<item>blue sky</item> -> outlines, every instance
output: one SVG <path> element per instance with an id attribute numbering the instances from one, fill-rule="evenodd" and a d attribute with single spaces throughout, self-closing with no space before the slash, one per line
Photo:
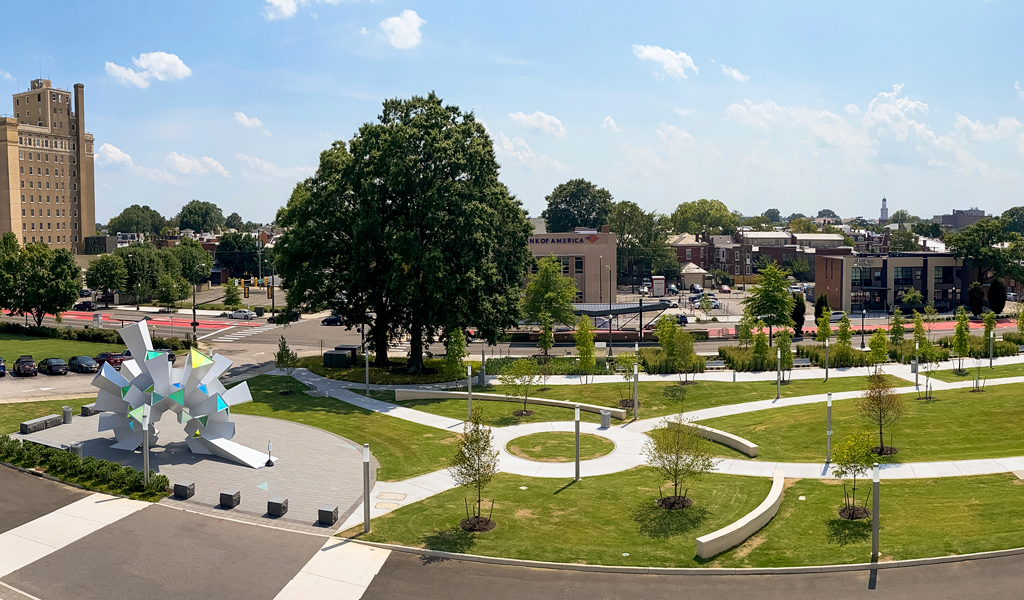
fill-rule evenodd
<path id="1" fill-rule="evenodd" d="M 314 171 L 320 152 L 336 139 L 349 140 L 361 123 L 375 119 L 383 99 L 435 91 L 450 103 L 475 112 L 493 137 L 503 180 L 534 216 L 544 208 L 544 197 L 559 182 L 582 176 L 648 209 L 671 212 L 680 201 L 715 197 L 747 215 L 775 206 L 785 214 L 831 208 L 843 216 L 877 216 L 880 199 L 923 216 L 977 205 L 995 214 L 1024 202 L 1024 3 L 999 0 L 946 2 L 521 2 L 515 3 L 307 0 L 171 2 L 37 0 L 10 4 L 5 15 L 24 33 L 0 39 L 0 93 L 13 94 L 41 73 L 60 87 L 86 85 L 86 127 L 97 137 L 97 220 L 105 221 L 129 204 L 144 203 L 171 215 L 192 197 L 215 202 L 249 220 L 269 222 L 296 182 Z M 86 32 L 77 39 L 57 31 L 35 34 L 28 25 L 40 17 L 75 22 Z"/>

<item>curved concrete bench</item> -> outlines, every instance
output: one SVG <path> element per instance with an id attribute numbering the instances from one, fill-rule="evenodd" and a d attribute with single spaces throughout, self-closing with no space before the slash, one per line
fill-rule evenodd
<path id="1" fill-rule="evenodd" d="M 539 398 L 528 398 L 526 403 L 567 408 L 571 409 L 578 404 L 581 410 L 598 414 L 602 411 L 606 410 L 610 411 L 611 416 L 620 420 L 626 418 L 626 410 L 595 405 Z M 400 389 L 395 391 L 395 402 L 418 399 L 467 399 L 468 392 L 437 391 L 431 390 L 406 390 Z M 523 401 L 519 398 L 499 394 L 473 393 L 473 399 L 514 402 L 519 403 Z"/>
<path id="2" fill-rule="evenodd" d="M 742 543 L 766 525 L 776 514 L 782 501 L 784 482 L 783 471 L 775 470 L 772 474 L 773 480 L 771 489 L 765 500 L 755 509 L 737 521 L 717 531 L 697 538 L 696 543 L 696 553 L 699 557 L 707 559 L 736 546 Z"/>
<path id="3" fill-rule="evenodd" d="M 750 441 L 736 435 L 723 431 L 711 428 L 694 422 L 693 425 L 701 429 L 705 436 L 710 440 L 721 444 L 743 453 L 752 458 L 757 456 L 759 452 L 759 446 Z"/>

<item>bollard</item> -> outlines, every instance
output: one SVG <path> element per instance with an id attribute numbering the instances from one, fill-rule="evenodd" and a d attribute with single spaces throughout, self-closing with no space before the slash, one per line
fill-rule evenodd
<path id="1" fill-rule="evenodd" d="M 83 442 L 76 442 L 69 445 L 69 451 L 80 459 L 83 458 Z"/>
<path id="2" fill-rule="evenodd" d="M 369 483 L 370 467 L 369 456 L 370 458 L 369 444 L 364 442 L 363 449 L 363 477 L 364 499 L 364 533 L 369 533 L 370 529 L 370 487 Z"/>
<path id="3" fill-rule="evenodd" d="M 73 413 L 72 415 L 73 408 L 70 406 L 63 406 L 63 424 L 72 424 Z"/>

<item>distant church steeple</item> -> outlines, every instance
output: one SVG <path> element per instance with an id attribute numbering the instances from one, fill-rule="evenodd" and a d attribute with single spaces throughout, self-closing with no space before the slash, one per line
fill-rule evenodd
<path id="1" fill-rule="evenodd" d="M 880 223 L 885 222 L 889 220 L 889 215 L 887 205 L 887 201 L 885 197 L 883 197 L 882 202 L 879 221 Z"/>

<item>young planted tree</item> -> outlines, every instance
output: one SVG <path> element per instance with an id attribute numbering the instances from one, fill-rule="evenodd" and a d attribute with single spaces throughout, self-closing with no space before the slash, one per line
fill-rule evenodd
<path id="1" fill-rule="evenodd" d="M 638 354 L 631 352 L 625 352 L 615 356 L 615 363 L 617 367 L 621 368 L 621 375 L 626 384 L 627 391 L 625 400 L 620 401 L 620 407 L 625 408 L 632 408 L 634 402 L 632 381 L 634 376 L 633 373 L 634 365 L 640 373 L 643 369 Z"/>
<path id="2" fill-rule="evenodd" d="M 870 511 L 864 506 L 856 506 L 856 499 L 857 477 L 863 477 L 871 469 L 874 458 L 871 453 L 871 436 L 866 431 L 850 435 L 832 449 L 832 458 L 833 472 L 836 478 L 840 479 L 853 478 L 852 494 L 847 494 L 846 485 L 844 481 L 844 505 L 838 510 L 840 518 L 850 520 L 864 518 L 870 515 Z"/>
<path id="3" fill-rule="evenodd" d="M 523 409 L 512 412 L 516 416 L 524 417 L 532 415 L 534 411 L 526 409 L 530 388 L 537 384 L 539 377 L 539 370 L 536 361 L 530 358 L 523 358 L 512 361 L 498 377 L 500 383 L 508 388 L 506 395 L 521 398 Z"/>
<path id="4" fill-rule="evenodd" d="M 104 254 L 90 262 L 86 274 L 86 284 L 89 288 L 103 292 L 124 290 L 127 282 L 128 272 L 123 259 L 115 254 Z M 106 306 L 109 308 L 109 302 Z"/>
<path id="5" fill-rule="evenodd" d="M 242 298 L 240 290 L 234 278 L 229 278 L 229 280 L 224 286 L 224 297 L 223 299 L 225 307 L 229 310 L 237 310 L 241 308 L 242 304 Z"/>
<path id="6" fill-rule="evenodd" d="M 275 367 L 284 373 L 286 377 L 291 378 L 295 370 L 298 366 L 299 359 L 296 353 L 290 349 L 284 336 L 282 335 L 279 340 L 278 349 L 274 356 L 275 363 Z M 290 394 L 294 392 L 290 389 L 281 393 L 283 394 Z"/>
<path id="7" fill-rule="evenodd" d="M 575 320 L 572 303 L 575 298 L 577 290 L 573 279 L 562 274 L 562 263 L 555 257 L 545 257 L 537 260 L 537 272 L 530 276 L 522 302 L 523 311 L 528 321 L 540 323 L 542 313 L 547 313 L 554 322 L 571 325 Z"/>
<path id="8" fill-rule="evenodd" d="M 768 336 L 764 330 L 765 324 L 759 321 L 757 324 L 757 332 L 754 336 L 753 348 L 754 364 L 754 370 L 766 370 L 768 367 L 768 357 L 770 349 L 770 344 Z"/>
<path id="9" fill-rule="evenodd" d="M 696 365 L 697 363 L 694 342 L 692 335 L 686 331 L 677 331 L 675 338 L 675 365 L 677 370 L 683 374 L 683 383 L 687 382 L 688 375 L 692 370 L 694 381 L 696 377 Z"/>
<path id="10" fill-rule="evenodd" d="M 876 330 L 869 340 L 869 357 L 871 362 L 874 366 L 876 375 L 879 371 L 879 366 L 887 361 L 888 353 L 888 342 L 884 330 L 880 329 Z"/>
<path id="11" fill-rule="evenodd" d="M 475 509 L 471 517 L 467 509 L 467 518 L 459 524 L 464 531 L 489 531 L 495 527 L 490 515 L 486 519 L 482 515 L 482 490 L 496 475 L 498 468 L 498 452 L 493 446 L 493 433 L 483 422 L 482 408 L 478 405 L 473 411 L 471 419 L 465 423 L 463 435 L 458 440 L 455 451 L 448 464 L 448 472 L 457 485 L 476 489 L 477 497 Z"/>
<path id="12" fill-rule="evenodd" d="M 737 335 L 740 348 L 749 348 L 753 342 L 753 331 L 756 321 L 751 315 L 748 309 L 744 308 L 743 314 L 737 325 Z"/>
<path id="13" fill-rule="evenodd" d="M 906 320 L 903 316 L 902 312 L 899 307 L 896 307 L 890 322 L 890 338 L 893 344 L 897 344 L 905 338 L 905 328 Z"/>
<path id="14" fill-rule="evenodd" d="M 658 321 L 656 327 L 656 333 L 659 345 L 666 359 L 669 363 L 674 365 L 677 357 L 676 338 L 679 332 L 678 326 L 676 320 L 672 317 L 668 315 L 664 315 Z"/>
<path id="15" fill-rule="evenodd" d="M 923 295 L 915 288 L 909 288 L 903 294 L 901 302 L 904 306 L 913 306 L 921 304 L 923 301 Z"/>
<path id="16" fill-rule="evenodd" d="M 924 307 L 924 312 L 925 326 L 927 330 L 929 339 L 936 323 L 938 312 L 933 303 L 931 302 Z"/>
<path id="17" fill-rule="evenodd" d="M 817 333 L 816 331 L 815 342 L 823 343 L 830 338 L 832 333 L 831 326 L 831 310 L 826 306 L 823 310 L 820 316 L 816 317 Z"/>
<path id="18" fill-rule="evenodd" d="M 541 328 L 538 340 L 537 347 L 542 351 L 545 363 L 547 360 L 551 349 L 554 345 L 553 324 L 550 314 L 546 312 L 542 312 L 539 316 L 539 323 Z"/>
<path id="19" fill-rule="evenodd" d="M 446 353 L 444 361 L 444 369 L 447 377 L 454 381 L 462 378 L 466 372 L 465 363 L 465 359 L 468 355 L 466 340 L 465 336 L 461 327 L 453 327 L 448 330 L 445 343 Z"/>
<path id="20" fill-rule="evenodd" d="M 591 321 L 589 317 L 585 315 L 581 315 L 577 321 L 574 335 L 581 378 L 584 383 L 587 374 L 592 373 L 596 363 L 595 354 L 594 335 Z"/>
<path id="21" fill-rule="evenodd" d="M 792 371 L 793 365 L 792 337 L 788 329 L 780 329 L 776 334 L 776 347 L 780 355 L 781 370 L 782 374 L 782 382 L 785 383 L 785 375 L 787 371 Z"/>
<path id="22" fill-rule="evenodd" d="M 852 351 L 853 330 L 848 315 L 845 313 L 839 323 L 836 333 L 836 343 L 837 357 L 841 352 L 848 356 Z"/>
<path id="23" fill-rule="evenodd" d="M 169 309 L 173 308 L 174 304 L 178 299 L 178 286 L 174 276 L 168 273 L 163 273 L 158 280 L 157 296 L 160 303 Z"/>
<path id="24" fill-rule="evenodd" d="M 663 419 L 660 427 L 648 432 L 649 438 L 645 443 L 642 450 L 648 464 L 658 470 L 666 480 L 671 481 L 673 488 L 672 496 L 660 497 L 657 503 L 659 507 L 666 509 L 683 509 L 693 505 L 693 501 L 687 497 L 688 490 L 684 490 L 683 495 L 679 494 L 681 485 L 689 480 L 695 480 L 712 471 L 717 463 L 713 457 L 711 445 L 702 433 L 701 429 L 677 414 Z"/>
<path id="25" fill-rule="evenodd" d="M 798 337 L 802 337 L 805 320 L 806 306 L 806 302 L 802 294 L 796 293 L 792 294 L 794 300 L 791 318 L 794 324 L 794 335 Z"/>
<path id="26" fill-rule="evenodd" d="M 759 271 L 758 285 L 749 292 L 748 297 L 744 300 L 745 308 L 749 308 L 751 315 L 764 323 L 769 329 L 769 346 L 771 343 L 773 328 L 789 327 L 793 325 L 791 316 L 794 299 L 788 290 L 785 270 L 779 268 L 775 263 L 771 262 Z"/>
<path id="27" fill-rule="evenodd" d="M 878 426 L 879 446 L 871 449 L 876 454 L 882 456 L 892 455 L 898 452 L 896 448 L 884 445 L 884 427 L 894 424 L 903 417 L 906 410 L 905 402 L 893 389 L 885 375 L 879 374 L 873 374 L 868 377 L 868 387 L 857 401 L 857 407 L 862 417 Z"/>
<path id="28" fill-rule="evenodd" d="M 708 296 L 704 294 L 699 301 L 697 307 L 704 315 L 705 322 L 710 319 L 710 312 L 712 311 L 713 303 L 712 299 Z"/>
<path id="29" fill-rule="evenodd" d="M 996 312 L 988 312 L 983 316 L 984 334 L 983 338 L 986 345 L 987 345 L 997 325 Z"/>
<path id="30" fill-rule="evenodd" d="M 957 323 L 954 332 L 951 349 L 958 359 L 958 365 L 957 370 L 964 373 L 963 364 L 964 358 L 968 355 L 970 350 L 969 331 L 969 321 L 963 306 L 959 306 L 956 317 Z"/>

